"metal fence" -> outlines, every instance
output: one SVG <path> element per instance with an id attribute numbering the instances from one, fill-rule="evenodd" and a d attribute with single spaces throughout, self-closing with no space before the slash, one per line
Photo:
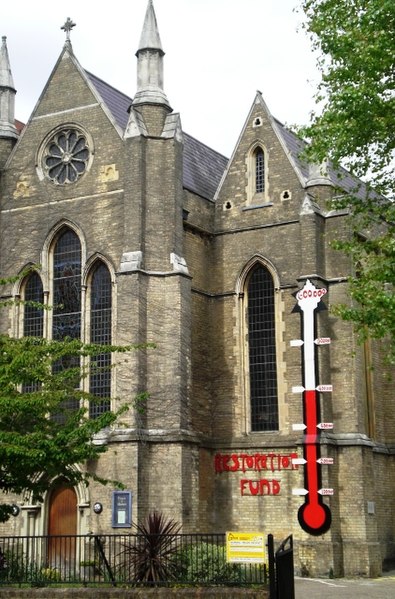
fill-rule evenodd
<path id="1" fill-rule="evenodd" d="M 0 537 L 0 585 L 22 585 L 39 586 L 77 584 L 86 586 L 104 584 L 115 586 L 170 585 L 217 585 L 230 586 L 263 585 L 267 583 L 266 564 L 242 564 L 226 563 L 225 534 L 220 534 L 124 535 L 89 535 L 72 536 Z"/>

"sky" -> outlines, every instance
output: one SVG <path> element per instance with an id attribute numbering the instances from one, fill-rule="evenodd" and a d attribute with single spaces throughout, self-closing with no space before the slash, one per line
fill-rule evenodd
<path id="1" fill-rule="evenodd" d="M 314 93 L 320 77 L 309 39 L 302 27 L 303 13 L 294 11 L 301 0 L 153 0 L 164 52 L 164 89 L 173 110 L 180 113 L 183 130 L 226 156 L 231 155 L 254 99 L 257 89 L 261 91 L 271 113 L 286 125 L 306 124 L 315 105 Z M 148 0 L 112 0 L 104 4 L 96 0 L 69 0 L 65 3 L 46 0 L 12 0 L 1 6 L 0 35 L 6 37 L 14 83 L 17 90 L 15 114 L 17 119 L 26 123 L 64 46 L 65 34 L 61 27 L 69 16 L 77 24 L 70 34 L 74 53 L 82 67 L 133 98 L 136 88 L 136 56 Z"/>

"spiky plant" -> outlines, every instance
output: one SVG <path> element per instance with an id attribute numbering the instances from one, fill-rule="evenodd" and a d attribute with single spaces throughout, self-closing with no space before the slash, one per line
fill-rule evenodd
<path id="1" fill-rule="evenodd" d="M 177 564 L 174 558 L 177 548 L 177 536 L 181 528 L 180 524 L 174 520 L 166 518 L 163 514 L 155 511 L 147 516 L 147 519 L 142 523 L 134 525 L 136 533 L 131 542 L 125 545 L 122 555 L 122 562 L 123 568 L 128 570 L 130 581 L 137 584 L 142 583 L 157 585 L 174 579 L 177 572 Z"/>

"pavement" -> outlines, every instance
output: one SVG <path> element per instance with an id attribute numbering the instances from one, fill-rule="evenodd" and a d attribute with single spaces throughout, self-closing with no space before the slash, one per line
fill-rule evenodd
<path id="1" fill-rule="evenodd" d="M 369 579 L 365 578 L 351 579 L 346 578 L 332 579 L 295 578 L 295 599 L 395 599 L 395 570 L 384 574 L 381 578 Z"/>

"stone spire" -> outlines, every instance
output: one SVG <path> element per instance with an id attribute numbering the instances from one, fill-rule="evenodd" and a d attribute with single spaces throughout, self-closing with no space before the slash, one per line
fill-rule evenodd
<path id="1" fill-rule="evenodd" d="M 138 59 L 137 72 L 137 91 L 132 104 L 134 106 L 145 104 L 159 104 L 164 105 L 170 108 L 169 103 L 163 88 L 163 59 L 164 53 L 162 47 L 152 0 L 149 0 L 147 8 L 138 51 L 135 53 Z"/>
<path id="2" fill-rule="evenodd" d="M 9 59 L 6 41 L 6 36 L 2 36 L 2 45 L 0 49 L 0 138 L 18 138 L 18 134 L 15 125 L 15 98 L 16 92 L 14 84 Z"/>

